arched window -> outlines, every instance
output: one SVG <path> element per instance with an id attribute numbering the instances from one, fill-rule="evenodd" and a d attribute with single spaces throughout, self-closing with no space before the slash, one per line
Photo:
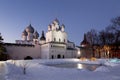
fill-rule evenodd
<path id="1" fill-rule="evenodd" d="M 61 42 L 61 39 L 59 39 L 59 42 Z"/>
<path id="2" fill-rule="evenodd" d="M 64 41 L 65 43 L 65 38 Z"/>
<path id="3" fill-rule="evenodd" d="M 56 41 L 56 38 L 54 38 L 54 41 Z"/>

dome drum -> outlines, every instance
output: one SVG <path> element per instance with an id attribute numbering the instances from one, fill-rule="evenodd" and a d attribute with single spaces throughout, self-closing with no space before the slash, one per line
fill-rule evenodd
<path id="1" fill-rule="evenodd" d="M 28 35 L 26 31 L 25 30 L 22 32 L 22 36 L 27 36 Z"/>
<path id="2" fill-rule="evenodd" d="M 35 33 L 33 35 L 36 40 L 37 38 L 38 40 L 39 34 L 36 30 Z"/>

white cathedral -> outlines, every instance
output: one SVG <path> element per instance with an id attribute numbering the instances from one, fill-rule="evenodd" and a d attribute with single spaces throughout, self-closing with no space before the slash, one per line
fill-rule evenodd
<path id="1" fill-rule="evenodd" d="M 25 29 L 22 34 L 22 40 L 16 40 L 16 43 L 5 43 L 5 46 L 7 50 L 7 52 L 9 55 L 11 59 L 24 59 L 29 56 L 30 57 L 34 59 L 50 59 L 71 58 L 76 58 L 77 56 L 77 48 L 76 50 L 75 45 L 74 43 L 69 41 L 68 38 L 67 33 L 65 31 L 65 26 L 64 24 L 60 25 L 59 21 L 56 19 L 49 25 L 48 26 L 48 30 L 44 36 L 44 32 L 43 30 L 40 39 L 39 37 L 39 33 L 35 30 L 34 29 L 31 24 L 25 28 Z"/>

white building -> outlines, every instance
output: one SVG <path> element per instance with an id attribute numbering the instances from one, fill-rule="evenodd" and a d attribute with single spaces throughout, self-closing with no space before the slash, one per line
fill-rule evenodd
<path id="1" fill-rule="evenodd" d="M 37 58 L 45 59 L 49 59 L 66 58 L 73 58 L 77 57 L 77 51 L 75 47 L 75 44 L 74 43 L 69 41 L 68 38 L 67 33 L 65 31 L 65 26 L 64 24 L 60 25 L 59 21 L 56 19 L 49 25 L 48 26 L 48 31 L 46 32 L 46 36 L 45 38 L 44 32 L 43 30 L 40 38 L 39 40 L 39 33 L 36 31 L 34 29 L 31 24 L 27 27 L 26 28 L 23 32 L 22 35 L 22 40 L 16 40 L 16 43 L 15 44 L 9 43 L 5 43 L 6 49 L 7 47 L 7 52 L 9 55 L 11 59 L 23 59 L 27 57 L 28 56 L 29 56 L 36 59 Z"/>

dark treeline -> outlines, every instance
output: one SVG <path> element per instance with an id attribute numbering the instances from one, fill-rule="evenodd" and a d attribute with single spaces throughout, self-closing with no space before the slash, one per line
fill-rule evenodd
<path id="1" fill-rule="evenodd" d="M 105 29 L 98 32 L 97 30 L 93 29 L 92 29 L 86 33 L 86 36 L 88 41 L 93 49 L 94 51 L 94 49 L 99 50 L 99 54 L 100 52 L 100 50 L 109 51 L 107 50 L 111 51 L 109 50 L 114 49 L 114 52 L 118 52 L 116 51 L 119 50 L 120 42 L 120 16 L 115 18 L 114 17 L 111 21 L 111 24 L 106 27 Z M 96 46 L 99 46 L 97 48 L 93 48 Z M 95 56 L 95 53 L 92 55 Z M 100 55 L 99 56 L 100 58 Z"/>
<path id="2" fill-rule="evenodd" d="M 1 32 L 0 35 L 0 61 L 3 61 L 8 59 L 8 55 L 4 53 L 7 51 L 5 47 L 3 46 L 3 42 L 2 41 L 4 40 L 2 36 L 1 37 Z"/>

